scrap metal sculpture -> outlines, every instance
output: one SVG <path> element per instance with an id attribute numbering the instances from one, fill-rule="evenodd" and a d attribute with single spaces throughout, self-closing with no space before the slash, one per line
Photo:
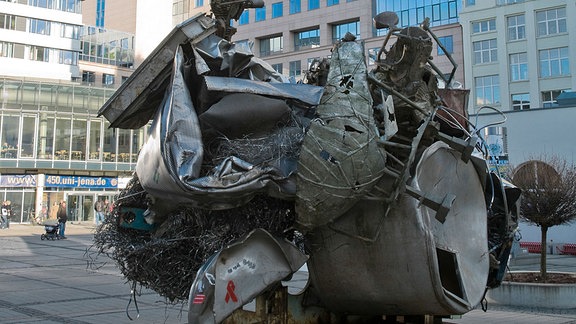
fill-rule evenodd
<path id="1" fill-rule="evenodd" d="M 171 271 L 183 270 L 188 280 L 193 275 L 189 297 L 189 323 L 249 322 L 300 323 L 362 322 L 395 315 L 438 316 L 466 313 L 480 303 L 487 289 L 500 284 L 517 224 L 516 203 L 518 191 L 488 169 L 482 145 L 466 118 L 466 105 L 453 106 L 455 92 L 438 88 L 438 74 L 429 57 L 436 37 L 424 22 L 422 26 L 399 29 L 395 13 L 382 13 L 375 18 L 375 27 L 389 29 L 373 71 L 367 70 L 363 44 L 350 35 L 335 44 L 329 61 L 319 61 L 307 77 L 313 84 L 292 84 L 245 48 L 228 41 L 230 31 L 200 15 L 177 27 L 188 38 L 175 45 L 170 37 L 158 47 L 145 67 L 157 71 L 154 90 L 133 93 L 151 79 L 137 72 L 99 111 L 116 127 L 134 128 L 146 121 L 139 112 L 146 111 L 150 117 L 149 98 L 163 98 L 154 113 L 150 135 L 138 158 L 134 185 L 118 197 L 116 215 L 95 234 L 101 253 L 111 246 L 126 276 L 137 282 L 135 250 L 177 244 L 193 252 L 188 263 L 181 259 Z M 310 280 L 300 295 L 291 296 L 280 283 L 307 262 Z M 242 10 L 236 2 L 213 1 L 213 12 L 222 19 L 239 16 Z M 121 216 L 136 209 L 140 225 L 145 220 L 150 227 L 138 228 Z M 138 233 L 139 243 L 124 247 L 128 233 Z M 106 240 L 110 232 L 123 237 L 122 244 L 112 244 Z M 240 309 L 254 298 L 257 302 L 256 313 Z M 206 247 L 208 237 L 220 246 L 216 251 Z M 167 237 L 177 227 L 188 235 Z M 163 267 L 177 256 L 164 253 Z M 445 83 L 450 86 L 456 65 Z M 397 40 L 389 49 L 385 48 L 391 39 Z M 141 283 L 155 288 L 149 279 Z M 173 52 L 173 59 L 161 53 Z M 169 297 L 180 299 L 180 292 Z M 222 9 L 233 4 L 235 9 Z"/>

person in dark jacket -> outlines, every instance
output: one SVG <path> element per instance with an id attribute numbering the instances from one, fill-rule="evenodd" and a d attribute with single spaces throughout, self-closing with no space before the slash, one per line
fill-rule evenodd
<path id="1" fill-rule="evenodd" d="M 12 211 L 11 205 L 11 201 L 4 201 L 1 208 L 1 213 L 0 217 L 2 217 L 2 218 L 0 222 L 0 228 L 9 228 L 10 219 Z"/>
<path id="2" fill-rule="evenodd" d="M 60 225 L 60 230 L 59 234 L 62 239 L 66 239 L 65 234 L 65 230 L 67 219 L 67 212 L 66 203 L 65 201 L 61 201 L 57 213 L 57 218 Z"/>
<path id="3" fill-rule="evenodd" d="M 10 214 L 12 211 L 12 206 L 8 205 L 8 201 L 6 199 L 2 204 L 2 213 L 0 213 L 0 218 L 1 216 L 0 223 L 0 228 L 6 228 L 10 227 Z"/>

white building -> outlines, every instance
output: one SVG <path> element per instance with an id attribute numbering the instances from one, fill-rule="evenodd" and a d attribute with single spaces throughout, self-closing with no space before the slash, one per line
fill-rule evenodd
<path id="1" fill-rule="evenodd" d="M 502 155 L 507 158 L 512 168 L 526 161 L 547 156 L 557 156 L 576 164 L 576 146 L 573 141 L 576 136 L 576 108 L 573 103 L 557 100 L 559 95 L 571 97 L 576 86 L 576 20 L 569 18 L 576 16 L 576 2 L 564 0 L 484 0 L 480 1 L 466 0 L 460 15 L 463 33 L 465 84 L 471 89 L 469 111 L 472 117 L 480 111 L 476 124 L 485 125 L 507 118 L 501 126 L 506 129 L 492 128 L 485 131 L 494 134 L 500 134 L 503 147 Z M 558 226 L 550 229 L 548 235 L 555 242 L 576 242 L 575 227 Z M 540 228 L 522 224 L 521 229 L 524 241 L 540 241 Z M 479 109 L 485 105 L 495 107 L 504 113 L 498 114 L 488 109 Z"/>
<path id="2" fill-rule="evenodd" d="M 79 78 L 78 58 L 80 50 L 80 43 L 79 39 L 82 26 L 81 6 L 79 1 L 63 1 L 17 0 L 7 1 L 0 1 L 0 75 L 7 76 L 58 79 L 67 81 Z"/>

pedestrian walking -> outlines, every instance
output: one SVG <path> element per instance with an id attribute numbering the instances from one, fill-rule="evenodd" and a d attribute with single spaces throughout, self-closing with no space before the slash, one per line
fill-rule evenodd
<path id="1" fill-rule="evenodd" d="M 1 211 L 0 228 L 5 229 L 9 228 L 12 210 L 11 203 L 11 201 L 7 200 L 5 202 L 4 200 L 1 209 Z"/>
<path id="2" fill-rule="evenodd" d="M 67 213 L 66 203 L 63 199 L 60 204 L 57 213 L 57 218 L 60 226 L 60 230 L 59 234 L 61 239 L 66 239 L 65 233 L 65 229 L 68 216 Z"/>
<path id="3" fill-rule="evenodd" d="M 106 207 L 104 203 L 100 197 L 97 202 L 96 202 L 94 206 L 95 214 L 95 219 L 96 225 L 99 225 L 104 219 L 104 214 Z"/>

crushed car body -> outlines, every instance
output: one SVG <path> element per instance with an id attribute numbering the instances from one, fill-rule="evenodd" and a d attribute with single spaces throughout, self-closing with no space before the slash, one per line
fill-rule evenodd
<path id="1" fill-rule="evenodd" d="M 250 46 L 230 41 L 231 32 L 207 15 L 199 14 L 177 26 L 99 111 L 115 128 L 138 128 L 150 123 L 148 139 L 140 151 L 135 172 L 142 200 L 125 203 L 132 194 L 121 194 L 116 203 L 119 216 L 123 209 L 140 208 L 139 214 L 150 227 L 145 228 L 147 243 L 165 234 L 178 216 L 195 214 L 194 225 L 208 233 L 217 230 L 210 220 L 216 213 L 229 211 L 239 222 L 254 224 L 252 229 L 227 236 L 226 244 L 202 260 L 203 265 L 184 269 L 193 275 L 188 298 L 190 323 L 221 323 L 228 319 L 270 319 L 267 309 L 256 313 L 240 309 L 252 299 L 279 302 L 274 292 L 287 293 L 280 283 L 307 263 L 310 280 L 298 296 L 285 296 L 283 312 L 289 313 L 282 323 L 327 322 L 328 313 L 365 319 L 390 315 L 450 315 L 467 313 L 480 303 L 487 289 L 500 285 L 517 224 L 518 190 L 489 169 L 478 131 L 467 119 L 466 90 L 450 88 L 454 70 L 446 80 L 429 59 L 435 37 L 425 22 L 420 26 L 396 28 L 397 18 L 392 12 L 375 16 L 375 27 L 389 29 L 374 70 L 368 71 L 363 43 L 350 35 L 334 44 L 331 57 L 315 64 L 309 83 L 293 83 L 251 52 Z M 267 222 L 263 208 L 286 221 L 274 234 L 259 225 Z M 282 202 L 282 213 L 274 212 L 274 206 L 242 209 L 265 196 Z M 115 234 L 124 230 L 141 231 L 125 223 Z M 121 260 L 126 273 L 130 271 L 129 260 Z M 439 89 L 438 80 L 444 81 L 444 88 Z"/>

